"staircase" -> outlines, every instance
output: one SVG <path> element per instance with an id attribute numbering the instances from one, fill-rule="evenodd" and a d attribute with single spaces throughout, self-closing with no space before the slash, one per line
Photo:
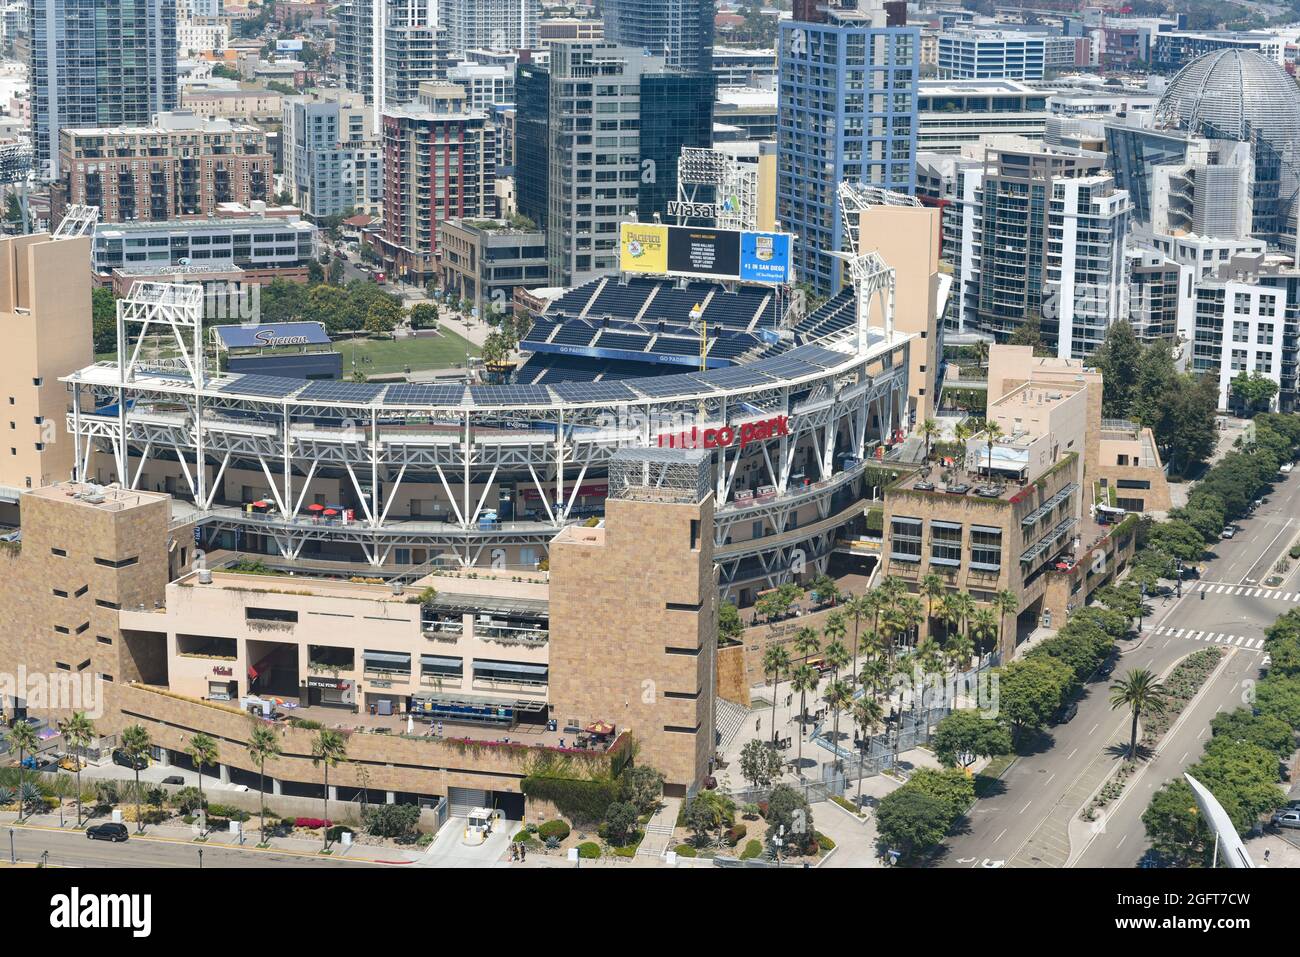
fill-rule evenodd
<path id="1" fill-rule="evenodd" d="M 637 850 L 637 857 L 662 857 L 670 845 L 681 803 L 681 798 L 665 798 L 661 807 L 645 827 L 645 835 Z"/>
<path id="2" fill-rule="evenodd" d="M 744 706 L 718 696 L 715 706 L 715 723 L 717 734 L 716 750 L 721 752 L 725 751 L 750 715 L 750 710 Z"/>

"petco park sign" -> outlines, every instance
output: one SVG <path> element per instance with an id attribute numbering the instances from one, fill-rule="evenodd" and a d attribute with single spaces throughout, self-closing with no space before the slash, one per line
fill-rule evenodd
<path id="1" fill-rule="evenodd" d="M 704 449 L 727 448 L 737 445 L 742 449 L 751 443 L 789 435 L 789 416 L 782 415 L 734 426 L 701 429 L 697 425 L 679 432 L 659 434 L 657 441 L 660 448 Z"/>

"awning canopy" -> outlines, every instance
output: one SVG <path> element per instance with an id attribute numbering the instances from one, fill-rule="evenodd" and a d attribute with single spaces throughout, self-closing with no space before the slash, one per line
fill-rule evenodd
<path id="1" fill-rule="evenodd" d="M 504 673 L 517 674 L 532 677 L 545 677 L 548 672 L 548 666 L 543 664 L 534 664 L 518 662 L 486 661 L 474 660 L 474 671 L 492 671 Z"/>
<path id="2" fill-rule="evenodd" d="M 363 654 L 365 660 L 368 662 L 372 661 L 387 664 L 399 664 L 409 666 L 411 661 L 411 655 L 408 653 L 396 653 L 365 650 Z"/>
<path id="3" fill-rule="evenodd" d="M 549 618 L 549 602 L 542 599 L 495 597 L 446 593 L 439 591 L 428 604 L 433 611 L 446 614 L 491 614 L 543 620 Z"/>

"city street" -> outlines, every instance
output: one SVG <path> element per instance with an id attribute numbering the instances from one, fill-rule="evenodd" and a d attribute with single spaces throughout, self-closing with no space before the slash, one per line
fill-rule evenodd
<path id="1" fill-rule="evenodd" d="M 116 843 L 88 839 L 84 832 L 17 825 L 5 825 L 0 828 L 0 861 L 10 862 L 10 832 L 13 831 L 13 848 L 20 863 L 46 862 L 50 866 L 77 867 L 171 867 L 194 868 L 200 865 L 199 851 L 201 847 L 203 867 L 233 868 L 268 867 L 378 867 L 382 865 L 364 861 L 278 851 L 260 851 L 251 847 L 240 849 L 214 843 L 202 844 L 134 835 L 125 843 Z"/>
<path id="2" fill-rule="evenodd" d="M 1220 710 L 1236 708 L 1246 690 L 1243 683 L 1258 677 L 1265 629 L 1282 613 L 1300 604 L 1300 586 L 1293 568 L 1278 586 L 1259 587 L 1300 530 L 1295 517 L 1300 506 L 1300 483 L 1288 477 L 1241 527 L 1236 538 L 1218 541 L 1198 580 L 1185 582 L 1182 597 L 1167 596 L 1149 601 L 1153 613 L 1144 623 L 1141 639 L 1123 644 L 1115 676 L 1141 666 L 1164 676 L 1179 659 L 1211 643 L 1230 649 L 1228 655 L 1144 771 L 1129 781 L 1124 798 L 1109 808 L 1105 819 L 1086 825 L 1077 814 L 1121 759 L 1129 732 L 1128 712 L 1111 710 L 1108 699 L 1109 678 L 1087 682 L 1076 716 L 1067 724 L 1047 729 L 1047 742 L 1032 754 L 1018 758 L 989 796 L 975 803 L 961 832 L 949 839 L 938 866 L 1134 866 L 1147 848 L 1141 815 L 1153 790 L 1198 759 L 1210 719 Z"/>

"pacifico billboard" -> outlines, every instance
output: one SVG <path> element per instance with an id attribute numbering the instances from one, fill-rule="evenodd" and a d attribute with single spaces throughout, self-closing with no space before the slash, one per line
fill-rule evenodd
<path id="1" fill-rule="evenodd" d="M 791 282 L 791 234 L 754 232 L 656 224 L 623 223 L 620 229 L 620 247 L 619 266 L 622 271 L 697 278 L 775 283 Z"/>

